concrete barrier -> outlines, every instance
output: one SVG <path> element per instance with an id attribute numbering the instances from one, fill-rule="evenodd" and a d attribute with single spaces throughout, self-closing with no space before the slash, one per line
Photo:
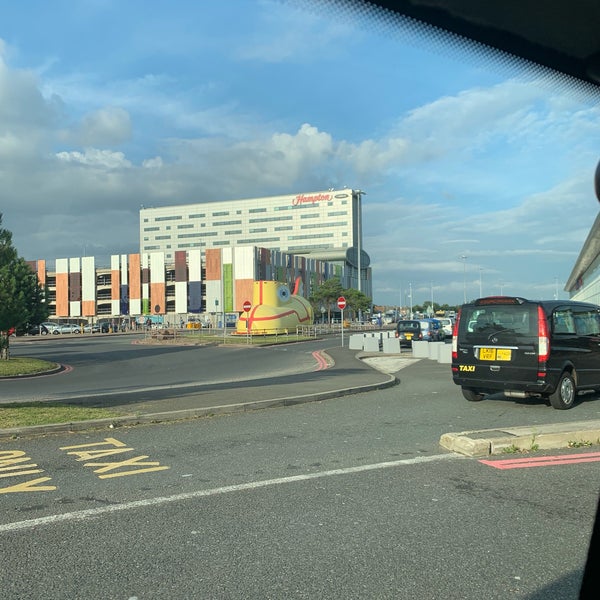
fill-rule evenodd
<path id="1" fill-rule="evenodd" d="M 362 350 L 364 349 L 364 342 L 365 338 L 364 334 L 351 334 L 349 341 L 349 349 L 353 349 Z"/>
<path id="2" fill-rule="evenodd" d="M 430 342 L 429 345 L 429 358 L 432 360 L 438 361 L 439 353 L 441 347 L 445 345 L 445 343 L 443 342 Z"/>
<path id="3" fill-rule="evenodd" d="M 364 339 L 363 350 L 367 352 L 380 352 L 380 341 L 379 337 L 367 337 Z"/>
<path id="4" fill-rule="evenodd" d="M 452 344 L 444 344 L 444 346 L 440 348 L 438 358 L 438 363 L 450 364 L 452 361 Z"/>
<path id="5" fill-rule="evenodd" d="M 430 342 L 426 341 L 412 341 L 412 347 L 413 357 L 418 358 L 429 358 L 429 346 Z"/>
<path id="6" fill-rule="evenodd" d="M 394 337 L 384 337 L 383 342 L 382 349 L 383 353 L 393 354 L 397 354 L 401 353 L 400 340 Z"/>

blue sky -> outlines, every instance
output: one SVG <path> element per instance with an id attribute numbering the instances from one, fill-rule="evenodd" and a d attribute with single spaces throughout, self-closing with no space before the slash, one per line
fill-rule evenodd
<path id="1" fill-rule="evenodd" d="M 566 297 L 563 288 L 599 208 L 593 192 L 593 174 L 600 155 L 600 109 L 593 100 L 524 74 L 382 25 L 343 11 L 311 10 L 299 1 L 227 0 L 222 2 L 82 0 L 78 2 L 23 0 L 4 4 L 0 24 L 0 212 L 20 254 L 28 260 L 94 255 L 106 263 L 109 254 L 136 252 L 139 248 L 138 207 L 306 192 L 345 186 L 363 190 L 364 247 L 371 257 L 374 286 L 373 300 L 379 304 L 408 304 L 407 293 L 412 288 L 414 305 L 425 300 L 453 304 L 479 296 L 502 293 L 534 298 Z"/>

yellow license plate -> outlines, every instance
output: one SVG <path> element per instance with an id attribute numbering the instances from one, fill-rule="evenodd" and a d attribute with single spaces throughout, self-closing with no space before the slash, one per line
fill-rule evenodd
<path id="1" fill-rule="evenodd" d="M 494 361 L 494 360 L 501 361 L 511 361 L 512 353 L 511 349 L 499 348 L 500 349 L 492 348 L 480 348 L 479 353 L 479 360 Z"/>
<path id="2" fill-rule="evenodd" d="M 405 335 L 405 336 L 407 340 L 411 340 L 413 335 L 414 334 L 408 333 L 406 334 Z"/>

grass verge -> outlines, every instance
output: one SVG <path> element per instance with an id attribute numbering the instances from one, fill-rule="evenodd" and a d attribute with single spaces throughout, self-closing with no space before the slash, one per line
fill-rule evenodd
<path id="1" fill-rule="evenodd" d="M 90 408 L 70 405 L 57 402 L 30 402 L 28 403 L 20 403 L 0 404 L 0 429 L 6 429 L 18 427 L 64 423 L 122 416 L 122 413 L 100 408 Z"/>
<path id="2" fill-rule="evenodd" d="M 8 360 L 0 360 L 0 377 L 9 377 L 38 374 L 50 371 L 58 367 L 59 366 L 55 363 L 39 359 L 24 357 L 12 357 Z"/>
<path id="3" fill-rule="evenodd" d="M 28 402 L 26 403 L 18 403 L 0 404 L 0 429 L 38 425 L 46 425 L 115 417 L 122 414 L 107 409 L 97 408 L 90 408 L 65 404 L 58 402 Z M 0 377 L 13 377 L 39 374 L 54 370 L 59 366 L 55 363 L 29 357 L 18 357 L 7 360 L 0 360 Z"/>

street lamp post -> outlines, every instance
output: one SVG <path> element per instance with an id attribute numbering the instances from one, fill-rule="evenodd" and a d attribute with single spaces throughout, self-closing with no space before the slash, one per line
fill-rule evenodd
<path id="1" fill-rule="evenodd" d="M 362 196 L 367 194 L 361 190 L 356 190 L 357 200 L 357 253 L 358 287 L 358 292 L 362 292 L 362 285 L 361 278 L 362 280 L 361 265 L 362 243 L 362 226 L 361 222 L 362 204 Z M 362 322 L 362 310 L 359 308 L 359 322 Z"/>
<path id="2" fill-rule="evenodd" d="M 467 256 L 463 254 L 463 255 L 460 256 L 460 259 L 463 260 L 463 290 L 464 302 L 466 305 L 466 264 Z"/>

